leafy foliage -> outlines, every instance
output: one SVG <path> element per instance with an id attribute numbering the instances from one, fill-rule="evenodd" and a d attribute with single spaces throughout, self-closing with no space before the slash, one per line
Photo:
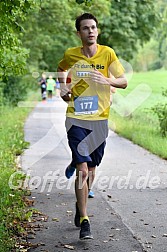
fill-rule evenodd
<path id="1" fill-rule="evenodd" d="M 161 21 L 159 25 L 151 37 L 149 41 L 145 43 L 141 46 L 138 45 L 138 50 L 133 59 L 133 66 L 136 72 L 137 71 L 143 71 L 154 70 L 158 69 L 163 68 L 167 69 L 167 0 L 159 0 L 157 1 L 156 2 L 156 9 L 159 14 L 161 18 Z"/>
<path id="2" fill-rule="evenodd" d="M 167 1 L 165 0 L 164 0 L 162 4 L 159 6 L 163 7 L 162 11 L 163 21 L 161 24 L 161 25 L 157 32 L 156 37 L 157 40 L 159 45 L 159 56 L 161 60 L 163 66 L 167 69 Z"/>
<path id="3" fill-rule="evenodd" d="M 62 58 L 64 50 L 69 47 L 76 46 L 81 44 L 75 33 L 74 21 L 77 16 L 84 12 L 91 12 L 98 17 L 100 25 L 101 34 L 99 38 L 99 42 L 113 47 L 118 55 L 125 59 L 130 59 L 138 48 L 137 45 L 149 39 L 160 18 L 154 7 L 154 1 L 150 0 L 145 0 L 138 2 L 137 0 L 127 1 L 121 1 L 113 0 L 112 2 L 108 0 L 89 0 L 80 1 L 74 0 L 64 0 L 60 1 L 56 0 L 47 1 L 23 0 L 16 0 L 14 1 L 5 1 L 0 3 L 0 6 L 2 10 L 0 31 L 2 35 L 0 51 L 0 77 L 3 83 L 0 84 L 0 104 L 9 99 L 13 104 L 17 104 L 18 98 L 24 97 L 26 93 L 27 87 L 23 88 L 24 84 L 20 84 L 19 80 L 14 81 L 15 77 L 10 77 L 10 81 L 6 79 L 10 76 L 22 75 L 26 72 L 32 73 L 34 71 L 55 71 L 57 67 L 58 61 Z M 166 53 L 166 45 L 163 38 L 162 40 L 160 52 L 163 58 Z M 158 66 L 158 61 L 150 65 L 150 69 L 154 68 Z M 12 85 L 16 92 L 11 90 L 10 82 L 13 78 Z"/>
<path id="4" fill-rule="evenodd" d="M 3 82 L 0 82 L 0 107 L 4 105 L 8 105 L 17 106 L 18 102 L 20 101 L 24 101 L 27 96 L 29 90 L 35 90 L 37 89 L 37 85 L 34 79 L 32 76 L 27 74 L 22 77 L 16 76 L 9 76 L 9 77 L 5 79 L 4 77 Z"/>
<path id="5" fill-rule="evenodd" d="M 74 21 L 77 15 L 79 15 L 83 12 L 88 11 L 98 16 L 98 19 L 103 20 L 105 16 L 109 15 L 109 8 L 110 4 L 108 0 L 99 0 L 94 6 L 95 1 L 92 1 L 92 5 L 90 6 L 85 5 L 84 3 L 80 5 L 73 0 L 70 1 L 66 0 L 62 0 L 61 2 L 57 0 L 53 0 L 49 1 L 45 1 L 41 2 L 40 9 L 36 11 L 32 12 L 30 16 L 25 24 L 23 24 L 25 32 L 23 39 L 22 37 L 23 44 L 25 47 L 30 49 L 30 55 L 28 61 L 31 68 L 30 71 L 38 67 L 42 70 L 49 71 L 55 71 L 57 67 L 58 61 L 62 58 L 65 48 L 71 47 L 79 45 L 80 43 L 75 31 L 75 23 Z M 100 11 L 103 7 L 103 12 Z"/>
<path id="6" fill-rule="evenodd" d="M 146 41 L 148 41 L 155 30 L 161 19 L 160 16 L 156 10 L 155 1 L 151 0 L 136 1 L 138 0 L 127 1 L 113 0 L 110 10 L 110 17 L 106 18 L 101 26 L 103 32 L 101 35 L 100 42 L 108 45 L 113 47 L 123 59 L 129 60 L 129 59 L 133 58 L 134 53 L 137 49 L 138 44 L 142 44 Z"/>
<path id="7" fill-rule="evenodd" d="M 161 67 L 162 66 L 159 58 L 159 54 L 158 43 L 155 39 L 152 39 L 142 47 L 140 47 L 139 46 L 138 51 L 134 58 L 132 62 L 133 67 L 135 70 L 136 71 L 140 71 L 155 70 Z"/>
<path id="8" fill-rule="evenodd" d="M 9 179 L 13 172 L 15 172 L 17 167 L 16 160 L 16 156 L 21 154 L 24 149 L 28 144 L 24 141 L 23 128 L 23 121 L 27 115 L 28 110 L 24 110 L 24 111 L 19 108 L 12 108 L 4 107 L 0 112 L 0 174 L 1 172 L 0 181 L 0 251 L 3 252 L 12 251 L 11 249 L 14 244 L 13 240 L 11 239 L 14 235 L 19 227 L 19 220 L 23 218 L 25 213 L 25 207 L 22 197 L 25 193 L 24 191 L 20 190 L 14 190 L 10 188 L 8 183 Z M 17 219 L 17 227 L 15 224 Z"/>
<path id="9" fill-rule="evenodd" d="M 21 21 L 25 20 L 27 14 L 36 4 L 35 5 L 35 0 L 16 0 L 12 1 L 1 1 L 0 4 L 0 16 L 1 14 L 0 25 L 1 42 L 0 51 L 0 78 L 3 76 L 8 76 L 12 74 L 20 74 L 24 73 L 25 68 L 26 64 L 26 59 L 28 54 L 27 50 L 21 47 L 21 41 L 18 36 L 22 31 L 23 33 L 23 28 L 21 25 Z"/>
<path id="10" fill-rule="evenodd" d="M 85 3 L 87 7 L 88 6 L 91 6 L 92 2 L 92 0 L 76 0 L 76 3 L 81 4 Z"/>
<path id="11" fill-rule="evenodd" d="M 162 136 L 165 137 L 167 136 L 167 103 L 158 103 L 157 105 L 152 108 L 152 110 L 158 117 L 159 122 L 160 130 Z M 162 93 L 163 96 L 167 97 L 167 90 L 164 90 Z"/>

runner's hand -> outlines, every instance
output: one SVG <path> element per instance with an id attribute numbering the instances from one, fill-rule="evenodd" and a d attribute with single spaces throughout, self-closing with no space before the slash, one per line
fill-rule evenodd
<path id="1" fill-rule="evenodd" d="M 110 78 L 105 77 L 102 73 L 95 69 L 90 73 L 90 75 L 91 81 L 101 84 L 105 84 L 110 85 L 109 81 L 107 80 Z"/>

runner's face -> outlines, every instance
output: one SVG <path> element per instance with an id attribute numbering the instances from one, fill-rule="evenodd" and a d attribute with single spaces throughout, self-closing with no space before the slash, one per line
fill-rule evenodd
<path id="1" fill-rule="evenodd" d="M 80 31 L 78 31 L 78 35 L 79 35 L 82 41 L 83 45 L 91 45 L 96 43 L 98 35 L 98 30 L 96 24 L 96 22 L 92 19 L 85 19 L 87 20 L 82 20 L 80 23 Z"/>

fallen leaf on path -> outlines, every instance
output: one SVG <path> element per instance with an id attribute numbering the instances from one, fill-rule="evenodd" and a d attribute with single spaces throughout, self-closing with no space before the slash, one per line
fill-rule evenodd
<path id="1" fill-rule="evenodd" d="M 35 239 L 35 235 L 28 235 L 28 239 Z"/>
<path id="2" fill-rule="evenodd" d="M 151 241 L 147 241 L 147 242 L 144 243 L 146 244 L 152 244 L 152 242 Z"/>
<path id="3" fill-rule="evenodd" d="M 40 246 L 45 246 L 45 243 L 40 243 Z"/>
<path id="4" fill-rule="evenodd" d="M 35 236 L 35 231 L 31 229 L 29 231 L 28 229 L 28 234 L 34 234 Z"/>
<path id="5" fill-rule="evenodd" d="M 119 239 L 117 238 L 110 238 L 109 241 L 119 241 Z"/>
<path id="6" fill-rule="evenodd" d="M 15 245 L 16 249 L 18 248 L 19 249 L 25 249 L 36 248 L 40 246 L 40 244 L 36 243 L 37 244 L 33 244 L 29 242 L 23 242 L 19 243 Z"/>
<path id="7" fill-rule="evenodd" d="M 118 216 L 118 214 L 116 213 L 111 213 L 111 215 L 115 215 Z"/>
<path id="8" fill-rule="evenodd" d="M 148 248 L 152 248 L 152 246 L 150 245 L 145 246 Z"/>
<path id="9" fill-rule="evenodd" d="M 109 237 L 114 237 L 115 234 L 110 234 Z"/>
<path id="10" fill-rule="evenodd" d="M 59 222 L 59 219 L 57 218 L 52 218 L 52 222 L 53 221 Z"/>
<path id="11" fill-rule="evenodd" d="M 60 196 L 65 194 L 63 193 L 59 193 Z"/>
<path id="12" fill-rule="evenodd" d="M 141 237 L 139 237 L 136 235 L 134 235 L 133 238 L 137 240 L 141 240 Z"/>
<path id="13" fill-rule="evenodd" d="M 34 200 L 31 200 L 26 197 L 23 197 L 23 200 L 27 206 L 33 206 L 34 204 Z"/>
<path id="14" fill-rule="evenodd" d="M 64 248 L 71 249 L 69 250 L 74 250 L 75 249 L 74 246 L 70 245 L 64 245 Z"/>
<path id="15" fill-rule="evenodd" d="M 48 218 L 48 216 L 43 216 L 45 215 L 42 216 L 34 219 L 37 221 L 42 221 L 47 222 Z"/>
<path id="16" fill-rule="evenodd" d="M 74 213 L 72 211 L 68 210 L 66 212 L 68 216 L 70 216 Z"/>
<path id="17" fill-rule="evenodd" d="M 114 199 L 110 201 L 114 202 L 118 202 L 120 200 L 116 199 Z"/>

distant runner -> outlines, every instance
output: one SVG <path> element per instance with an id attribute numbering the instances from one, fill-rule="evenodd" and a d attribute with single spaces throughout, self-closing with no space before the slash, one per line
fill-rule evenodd
<path id="1" fill-rule="evenodd" d="M 42 100 L 46 100 L 47 93 L 46 88 L 47 88 L 46 83 L 46 76 L 43 72 L 42 77 L 38 83 L 40 85 L 41 89 L 41 96 Z"/>
<path id="2" fill-rule="evenodd" d="M 47 86 L 48 98 L 52 99 L 52 96 L 56 85 L 56 81 L 53 79 L 52 75 L 50 75 L 46 82 Z"/>

